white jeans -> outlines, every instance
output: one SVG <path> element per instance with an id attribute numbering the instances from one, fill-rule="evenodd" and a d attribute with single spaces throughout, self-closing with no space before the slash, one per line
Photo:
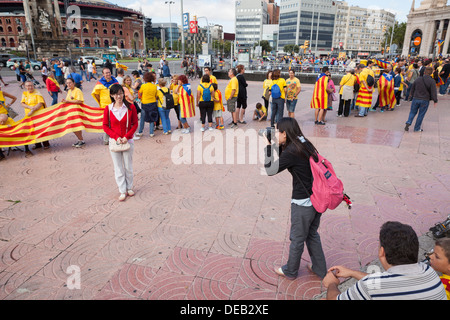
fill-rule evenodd
<path id="1" fill-rule="evenodd" d="M 115 175 L 115 179 L 119 189 L 119 193 L 125 193 L 129 190 L 132 190 L 133 184 L 133 171 L 132 162 L 134 147 L 134 143 L 130 141 L 130 148 L 128 151 L 120 152 L 110 152 L 113 162 Z"/>

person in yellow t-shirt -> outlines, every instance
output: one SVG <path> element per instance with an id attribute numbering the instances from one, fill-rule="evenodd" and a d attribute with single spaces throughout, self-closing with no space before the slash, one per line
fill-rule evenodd
<path id="1" fill-rule="evenodd" d="M 281 71 L 277 69 L 272 74 L 272 82 L 270 90 L 271 90 L 272 102 L 271 123 L 271 127 L 275 127 L 275 122 L 277 122 L 283 118 L 284 112 L 284 105 L 286 96 L 287 86 L 285 79 L 280 77 Z"/>
<path id="2" fill-rule="evenodd" d="M 159 88 L 157 92 L 158 104 L 158 110 L 163 128 L 163 134 L 167 135 L 167 134 L 171 133 L 171 124 L 169 116 L 170 110 L 171 109 L 167 109 L 163 108 L 164 98 L 165 100 L 165 94 L 170 93 L 169 88 L 165 87 L 167 83 L 165 79 L 161 78 L 160 78 L 158 82 L 158 84 Z"/>
<path id="3" fill-rule="evenodd" d="M 17 100 L 17 97 L 10 94 L 6 92 L 2 91 L 1 86 L 0 88 L 0 114 L 8 114 L 8 109 L 6 108 L 10 108 Z M 6 105 L 6 101 L 5 97 L 11 99 L 10 103 Z M 10 117 L 12 116 L 10 115 L 9 115 Z"/>
<path id="4" fill-rule="evenodd" d="M 354 70 L 348 67 L 346 70 L 347 73 L 342 78 L 340 82 L 340 86 L 339 95 L 340 98 L 338 112 L 338 117 L 348 117 L 350 113 L 350 107 L 352 100 L 354 97 L 354 87 L 355 81 Z"/>
<path id="5" fill-rule="evenodd" d="M 205 75 L 209 75 L 210 79 L 210 83 L 214 83 L 218 85 L 217 78 L 213 75 L 211 70 L 210 67 L 205 67 L 204 69 L 204 73 Z"/>
<path id="6" fill-rule="evenodd" d="M 180 106 L 179 102 L 178 85 L 179 87 L 178 80 L 178 75 L 174 75 L 171 80 L 171 84 L 170 84 L 169 88 L 174 100 L 174 107 L 176 114 L 178 122 L 177 130 L 178 129 L 182 129 L 183 127 L 181 122 L 180 113 Z"/>
<path id="7" fill-rule="evenodd" d="M 289 77 L 286 81 L 286 106 L 288 111 L 289 117 L 294 118 L 295 116 L 295 110 L 297 102 L 297 98 L 299 94 L 301 91 L 301 84 L 299 79 L 295 77 L 295 73 L 294 70 L 290 70 L 289 73 Z"/>
<path id="8" fill-rule="evenodd" d="M 222 94 L 218 88 L 218 85 L 215 83 L 212 84 L 214 91 L 214 99 L 213 97 L 214 103 L 213 116 L 216 120 L 216 129 L 222 130 L 224 129 L 224 125 L 223 116 L 224 107 L 222 99 Z"/>
<path id="9" fill-rule="evenodd" d="M 257 102 L 255 112 L 254 110 L 253 120 L 257 120 L 260 122 L 267 119 L 267 111 L 266 107 L 261 104 L 262 103 L 258 103 Z"/>
<path id="10" fill-rule="evenodd" d="M 0 113 L 0 127 L 2 126 L 6 126 L 11 127 L 14 123 L 14 122 L 9 116 L 8 118 L 8 114 Z M 3 153 L 2 148 L 0 148 L 0 161 L 4 160 L 5 159 L 5 155 Z"/>
<path id="11" fill-rule="evenodd" d="M 75 82 L 72 78 L 68 78 L 67 80 L 66 78 L 66 83 L 68 90 L 66 98 L 62 100 L 62 103 L 80 104 L 84 104 L 84 96 L 81 90 L 75 86 Z M 74 133 L 78 139 L 78 141 L 71 146 L 73 147 L 80 148 L 84 146 L 85 144 L 84 139 L 83 141 L 82 130 L 74 132 Z"/>
<path id="12" fill-rule="evenodd" d="M 436 240 L 433 252 L 430 256 L 430 264 L 433 269 L 437 272 L 441 273 L 443 275 L 440 277 L 446 291 L 447 300 L 450 300 L 450 238 L 441 238 Z"/>
<path id="13" fill-rule="evenodd" d="M 272 82 L 272 71 L 268 71 L 266 75 L 266 78 L 263 83 L 263 95 L 262 97 L 264 101 L 264 105 L 267 110 L 269 106 L 270 94 L 270 89 Z"/>
<path id="14" fill-rule="evenodd" d="M 202 132 L 206 130 L 205 124 L 206 122 L 206 115 L 208 118 L 209 130 L 213 130 L 212 123 L 214 104 L 214 89 L 211 82 L 209 75 L 206 74 L 202 76 L 201 82 L 197 88 L 197 102 L 196 104 L 200 111 L 200 117 L 202 125 L 201 130 Z M 207 94 L 209 90 L 210 100 L 208 101 L 204 101 L 204 96 L 205 90 Z"/>
<path id="15" fill-rule="evenodd" d="M 236 114 L 236 110 L 237 98 L 239 90 L 239 85 L 238 80 L 236 77 L 237 73 L 236 69 L 232 68 L 228 70 L 228 75 L 230 79 L 230 80 L 225 90 L 225 98 L 227 102 L 227 111 L 229 111 L 232 115 L 232 119 L 231 128 L 233 128 L 237 127 L 238 115 Z"/>
<path id="16" fill-rule="evenodd" d="M 158 89 L 154 82 L 156 82 L 156 77 L 155 73 L 151 72 L 145 72 L 143 79 L 145 83 L 140 86 L 138 93 L 138 97 L 141 101 L 141 113 L 139 129 L 135 136 L 142 136 L 145 124 L 145 122 L 149 122 L 150 126 L 150 137 L 154 136 L 155 123 L 158 119 L 158 115 L 157 94 Z"/>
<path id="17" fill-rule="evenodd" d="M 25 87 L 26 91 L 23 92 L 21 101 L 21 105 L 25 110 L 25 117 L 31 117 L 36 111 L 44 109 L 46 105 L 45 101 L 42 95 L 39 91 L 35 89 L 33 82 L 29 81 L 25 81 Z M 44 147 L 44 149 L 49 149 L 50 145 L 48 141 L 45 141 L 41 144 L 40 142 L 35 144 L 34 149 L 42 148 L 42 144 Z M 27 144 L 25 147 L 26 158 L 33 155 L 29 149 Z"/>

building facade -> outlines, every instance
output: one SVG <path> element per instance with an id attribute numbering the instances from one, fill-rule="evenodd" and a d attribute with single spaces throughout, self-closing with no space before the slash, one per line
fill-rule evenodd
<path id="1" fill-rule="evenodd" d="M 337 1 L 327 0 L 280 0 L 280 7 L 279 29 L 278 46 L 278 51 L 283 52 L 284 45 L 303 45 L 305 41 L 309 41 L 309 48 L 310 52 L 318 55 L 322 53 L 327 54 L 331 50 L 333 43 L 333 35 L 335 22 L 336 8 Z"/>
<path id="2" fill-rule="evenodd" d="M 73 47 L 96 48 L 108 48 L 115 45 L 126 51 L 136 51 L 144 49 L 144 38 L 143 17 L 142 13 L 129 9 L 117 6 L 102 0 L 87 0 L 83 1 L 71 1 L 69 5 L 79 6 L 81 14 L 79 28 L 68 28 L 66 16 L 63 2 L 59 2 L 63 35 L 73 38 Z M 21 44 L 19 40 L 23 35 L 28 33 L 24 9 L 23 2 L 19 0 L 0 0 L 0 49 L 5 50 L 17 50 Z"/>
<path id="3" fill-rule="evenodd" d="M 393 13 L 383 10 L 361 8 L 357 6 L 350 6 L 346 1 L 337 3 L 336 18 L 333 39 L 333 51 L 345 51 L 353 56 L 360 55 L 366 56 L 375 53 L 381 53 L 382 47 L 381 47 L 385 37 L 385 33 L 383 29 L 387 30 L 395 25 L 395 16 Z"/>
<path id="4" fill-rule="evenodd" d="M 418 8 L 415 8 L 415 1 L 413 0 L 408 18 L 402 55 L 407 56 L 431 57 L 441 55 L 446 56 L 450 54 L 449 46 L 450 38 L 450 32 L 449 28 L 450 24 L 450 7 L 447 3 L 447 0 L 422 0 Z"/>
<path id="5" fill-rule="evenodd" d="M 244 50 L 250 50 L 258 42 L 262 39 L 263 25 L 269 23 L 268 4 L 266 1 L 256 0 L 241 0 L 235 2 L 235 21 L 236 43 L 237 49 L 241 51 Z"/>

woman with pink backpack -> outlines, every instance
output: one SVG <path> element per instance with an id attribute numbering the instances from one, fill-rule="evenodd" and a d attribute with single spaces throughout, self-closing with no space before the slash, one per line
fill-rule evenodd
<path id="1" fill-rule="evenodd" d="M 311 199 L 313 187 L 313 174 L 311 168 L 310 159 L 319 162 L 319 155 L 315 147 L 309 140 L 305 138 L 300 128 L 296 119 L 285 117 L 278 121 L 276 130 L 271 130 L 276 134 L 275 143 L 278 145 L 272 145 L 270 141 L 267 141 L 268 145 L 266 151 L 266 171 L 269 176 L 275 175 L 287 169 L 293 175 L 293 187 L 291 203 L 291 220 L 289 256 L 287 263 L 281 267 L 276 267 L 275 272 L 279 275 L 292 280 L 298 276 L 301 258 L 304 250 L 305 243 L 311 258 L 312 265 L 308 266 L 308 269 L 316 274 L 321 278 L 325 277 L 327 270 L 325 258 L 318 230 L 322 214 L 316 210 Z M 274 152 L 279 154 L 278 160 L 274 161 Z"/>

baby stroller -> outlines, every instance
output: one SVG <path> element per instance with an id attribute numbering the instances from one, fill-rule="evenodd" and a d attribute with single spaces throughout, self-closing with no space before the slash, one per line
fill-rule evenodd
<path id="1" fill-rule="evenodd" d="M 44 88 L 44 86 L 40 86 L 42 85 L 36 80 L 32 74 L 27 72 L 26 75 L 27 80 L 31 81 L 36 86 L 34 87 L 41 89 L 39 88 Z"/>

